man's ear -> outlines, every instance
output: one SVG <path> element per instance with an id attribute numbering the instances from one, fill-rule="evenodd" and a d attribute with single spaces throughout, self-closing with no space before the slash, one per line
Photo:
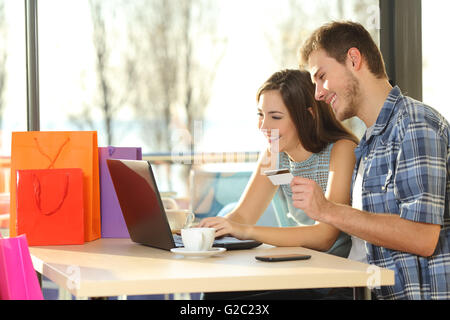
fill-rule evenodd
<path id="1" fill-rule="evenodd" d="M 358 70 L 361 68 L 362 62 L 362 57 L 360 52 L 358 48 L 353 47 L 349 49 L 347 53 L 347 58 L 353 69 Z"/>

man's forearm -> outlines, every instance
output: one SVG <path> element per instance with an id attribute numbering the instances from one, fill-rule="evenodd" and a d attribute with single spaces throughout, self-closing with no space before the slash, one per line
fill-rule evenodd
<path id="1" fill-rule="evenodd" d="M 330 224 L 347 233 L 355 236 L 375 245 L 399 251 L 402 251 L 422 256 L 429 256 L 433 254 L 439 237 L 440 227 L 441 226 L 437 225 L 415 222 L 401 218 L 397 214 L 371 213 L 354 209 L 352 207 L 330 202 L 323 222 Z"/>

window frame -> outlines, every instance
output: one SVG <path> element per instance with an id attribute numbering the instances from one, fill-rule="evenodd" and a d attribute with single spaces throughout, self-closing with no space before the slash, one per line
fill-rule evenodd
<path id="1" fill-rule="evenodd" d="M 386 70 L 392 85 L 397 85 L 411 97 L 422 102 L 423 95 L 422 74 L 422 9 L 421 0 L 380 0 L 380 47 L 386 66 Z"/>

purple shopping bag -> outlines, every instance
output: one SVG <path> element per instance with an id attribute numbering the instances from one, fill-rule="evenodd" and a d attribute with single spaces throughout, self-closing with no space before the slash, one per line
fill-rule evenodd
<path id="1" fill-rule="evenodd" d="M 101 216 L 101 234 L 103 238 L 130 238 L 116 194 L 107 165 L 106 159 L 113 159 L 142 160 L 142 149 L 139 147 L 99 147 L 99 161 L 100 183 Z"/>
<path id="2" fill-rule="evenodd" d="M 12 238 L 2 238 L 0 234 L 0 300 L 43 300 L 43 297 L 36 273 L 33 267 L 26 237 L 26 235 L 22 235 Z"/>

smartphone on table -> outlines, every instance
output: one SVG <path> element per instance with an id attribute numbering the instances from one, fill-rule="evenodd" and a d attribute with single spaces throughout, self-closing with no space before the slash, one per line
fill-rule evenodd
<path id="1" fill-rule="evenodd" d="M 279 255 L 271 255 L 259 256 L 255 256 L 255 259 L 260 260 L 258 261 L 271 262 L 289 261 L 300 260 L 306 260 L 311 258 L 311 256 L 310 255 L 300 254 L 281 254 Z"/>

